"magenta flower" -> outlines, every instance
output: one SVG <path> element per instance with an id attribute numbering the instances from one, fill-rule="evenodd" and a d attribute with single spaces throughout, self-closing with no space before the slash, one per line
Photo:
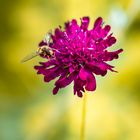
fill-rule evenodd
<path id="1" fill-rule="evenodd" d="M 47 56 L 46 58 L 47 62 L 40 62 L 41 66 L 35 66 L 35 69 L 38 70 L 38 74 L 43 74 L 44 76 L 44 80 L 45 82 L 49 82 L 54 79 L 58 77 L 59 77 L 57 81 L 55 82 L 55 86 L 53 90 L 53 94 L 57 94 L 58 90 L 65 87 L 71 83 L 74 82 L 74 94 L 80 97 L 82 97 L 83 92 L 85 92 L 85 90 L 90 91 L 94 91 L 96 88 L 96 82 L 95 75 L 99 75 L 104 76 L 106 75 L 108 70 L 113 71 L 111 72 L 115 72 L 117 71 L 113 70 L 114 66 L 112 66 L 106 63 L 107 61 L 111 61 L 118 58 L 118 54 L 122 52 L 124 50 L 120 49 L 112 52 L 107 51 L 107 48 L 112 46 L 116 42 L 116 38 L 112 36 L 112 33 L 109 33 L 111 27 L 108 25 L 103 26 L 103 20 L 101 17 L 97 18 L 92 29 L 88 29 L 89 21 L 89 17 L 83 17 L 81 20 L 81 24 L 80 26 L 78 25 L 76 20 L 74 19 L 70 22 L 65 23 L 65 27 L 64 32 L 60 27 L 55 29 L 55 31 L 54 36 L 52 33 L 52 43 L 49 44 L 49 46 L 53 51 L 53 55 L 49 60 Z M 39 45 L 40 46 L 46 45 L 48 44 L 42 41 Z"/>

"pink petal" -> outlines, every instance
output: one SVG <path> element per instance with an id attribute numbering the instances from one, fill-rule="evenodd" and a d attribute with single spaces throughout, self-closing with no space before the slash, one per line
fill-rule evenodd
<path id="1" fill-rule="evenodd" d="M 53 90 L 53 93 L 54 95 L 57 94 L 57 93 L 59 89 L 60 88 L 56 86 Z"/>
<path id="2" fill-rule="evenodd" d="M 86 81 L 86 85 L 85 86 L 86 90 L 90 91 L 94 91 L 96 88 L 96 81 L 94 76 L 91 72 L 86 70 L 83 68 L 82 67 L 79 73 L 79 76 L 81 80 Z"/>
<path id="3" fill-rule="evenodd" d="M 94 24 L 94 28 L 99 27 L 102 25 L 103 19 L 100 17 L 98 17 L 95 22 Z"/>
<path id="4" fill-rule="evenodd" d="M 88 28 L 89 22 L 90 21 L 89 17 L 83 17 L 81 20 L 81 29 L 87 30 L 86 29 Z"/>

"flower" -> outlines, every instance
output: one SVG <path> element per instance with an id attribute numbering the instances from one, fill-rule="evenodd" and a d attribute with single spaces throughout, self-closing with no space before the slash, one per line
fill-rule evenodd
<path id="1" fill-rule="evenodd" d="M 65 25 L 64 32 L 60 27 L 55 29 L 54 34 L 51 35 L 52 41 L 49 46 L 53 51 L 53 55 L 49 60 L 46 56 L 46 62 L 40 62 L 40 66 L 35 66 L 35 68 L 38 72 L 36 73 L 44 75 L 44 81 L 49 82 L 55 78 L 59 77 L 55 83 L 55 86 L 53 90 L 53 94 L 57 94 L 58 90 L 67 86 L 74 81 L 74 95 L 82 97 L 85 90 L 90 91 L 94 91 L 96 88 L 96 82 L 95 75 L 99 75 L 104 76 L 106 75 L 108 70 L 115 72 L 114 67 L 106 63 L 107 61 L 111 61 L 118 58 L 118 54 L 124 51 L 121 49 L 111 52 L 106 49 L 110 47 L 115 43 L 116 43 L 116 39 L 110 31 L 111 27 L 108 25 L 103 26 L 103 20 L 101 17 L 97 18 L 94 24 L 92 29 L 88 29 L 90 18 L 88 17 L 82 17 L 81 20 L 81 26 L 78 25 L 76 20 L 74 18 L 71 22 L 66 22 Z M 39 46 L 47 45 L 47 43 L 41 42 Z"/>

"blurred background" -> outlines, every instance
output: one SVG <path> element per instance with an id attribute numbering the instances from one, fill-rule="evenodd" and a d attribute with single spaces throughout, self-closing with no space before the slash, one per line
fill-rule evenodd
<path id="1" fill-rule="evenodd" d="M 16 0 L 12 1 L 6 0 L 4 1 L 0 1 L 0 140 L 78 140 L 80 134 L 82 107 L 82 101 L 84 100 L 73 95 L 73 89 L 72 84 L 68 87 L 59 91 L 59 92 L 55 97 L 51 92 L 53 88 L 54 81 L 47 84 L 43 82 L 43 77 L 37 75 L 35 69 L 34 71 L 33 66 L 38 64 L 39 61 L 43 61 L 40 57 L 36 58 L 26 63 L 22 64 L 20 62 L 23 57 L 37 48 L 38 43 L 42 40 L 47 31 L 61 25 L 63 26 L 65 21 L 70 20 L 74 18 L 78 19 L 84 16 L 90 16 L 91 20 L 90 27 L 92 27 L 94 20 L 99 16 L 103 17 L 106 24 L 110 24 L 112 27 L 112 31 L 117 38 L 118 41 L 112 49 L 116 50 L 123 47 L 124 51 L 118 60 L 114 60 L 112 64 L 116 66 L 116 70 L 120 73 L 109 73 L 104 77 L 96 76 L 97 80 L 97 90 L 93 93 L 88 93 L 87 100 L 86 135 L 86 140 L 140 140 L 140 0 L 85 0 L 30 0 Z"/>

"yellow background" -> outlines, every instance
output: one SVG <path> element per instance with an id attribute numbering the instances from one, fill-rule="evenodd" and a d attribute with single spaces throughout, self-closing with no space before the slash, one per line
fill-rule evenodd
<path id="1" fill-rule="evenodd" d="M 87 102 L 86 133 L 86 140 L 140 140 L 140 0 L 19 0 L 21 1 L 15 0 L 12 1 L 6 0 L 0 2 L 0 86 L 0 140 L 78 140 L 80 134 L 82 107 L 82 98 L 79 98 L 73 95 L 73 89 L 72 84 L 68 87 L 61 90 L 55 97 L 51 92 L 53 88 L 54 81 L 47 84 L 43 82 L 43 77 L 36 74 L 36 71 L 32 67 L 42 60 L 39 57 L 21 65 L 20 61 L 24 56 L 36 49 L 38 44 L 43 38 L 47 31 L 64 24 L 64 22 L 73 18 L 79 19 L 84 16 L 90 16 L 91 20 L 90 25 L 91 28 L 95 19 L 99 16 L 104 18 L 105 23 L 112 25 L 112 31 L 117 38 L 118 41 L 112 49 L 115 50 L 123 47 L 124 50 L 119 59 L 110 63 L 115 65 L 119 73 L 113 73 L 109 72 L 105 77 L 96 76 L 97 80 L 97 90 L 93 93 L 88 93 Z"/>

